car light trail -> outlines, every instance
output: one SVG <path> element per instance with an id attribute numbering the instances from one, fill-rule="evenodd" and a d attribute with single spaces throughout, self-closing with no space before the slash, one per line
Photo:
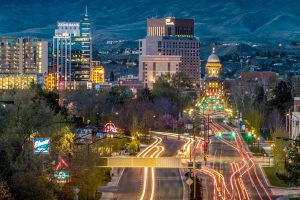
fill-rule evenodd
<path id="1" fill-rule="evenodd" d="M 159 157 L 164 150 L 164 147 L 157 146 L 162 142 L 162 138 L 158 137 L 153 137 L 155 138 L 155 142 L 153 143 L 139 154 L 137 157 L 145 157 L 150 154 L 149 153 L 155 149 L 156 149 L 149 157 L 153 158 L 154 157 Z M 153 200 L 155 195 L 155 187 L 156 182 L 155 177 L 155 169 L 153 168 L 152 167 L 150 171 L 151 173 L 151 193 L 150 200 Z M 139 199 L 139 200 L 143 200 L 145 197 L 146 190 L 147 188 L 148 172 L 148 168 L 144 168 L 144 175 L 143 188 L 142 193 Z"/>
<path id="2" fill-rule="evenodd" d="M 244 164 L 241 168 L 237 165 L 238 170 L 240 173 L 240 178 L 237 180 L 240 180 L 240 186 L 243 192 L 245 192 L 245 196 L 244 197 L 249 199 L 249 195 L 244 185 L 242 180 L 243 176 L 247 173 L 251 182 L 252 185 L 259 197 L 259 198 L 263 200 L 263 198 L 256 185 L 251 174 L 251 170 L 253 172 L 255 179 L 258 183 L 260 187 L 266 195 L 268 199 L 272 199 L 271 198 L 269 193 L 261 181 L 257 173 L 257 168 L 256 170 L 255 164 L 253 160 L 249 155 L 247 151 L 243 148 L 244 144 L 242 139 L 238 132 L 234 130 L 234 132 L 237 137 L 234 138 L 235 145 L 223 139 L 218 138 L 219 140 L 235 149 L 240 155 Z M 226 133 L 226 129 L 222 126 L 218 124 L 213 124 L 212 127 L 214 130 L 225 131 Z M 226 128 L 231 130 L 232 128 L 227 125 L 224 125 Z M 232 176 L 231 181 L 236 178 Z M 233 182 L 231 182 L 232 186 Z"/>
<path id="3" fill-rule="evenodd" d="M 239 180 L 241 188 L 242 188 L 243 192 L 244 199 L 250 199 L 249 196 L 248 192 L 245 186 L 241 175 L 240 174 Z M 235 163 L 236 168 L 238 169 L 239 168 L 239 164 L 237 163 Z"/>
<path id="4" fill-rule="evenodd" d="M 159 145 L 162 141 L 162 139 L 158 137 L 153 137 L 155 138 L 155 142 L 153 143 L 139 154 L 137 157 L 146 157 L 147 154 L 151 151 L 156 148 L 157 150 L 149 157 L 152 157 L 160 151 L 160 148 L 156 145 Z M 142 193 L 139 199 L 139 200 L 143 200 L 144 199 L 147 186 L 148 172 L 148 168 L 144 168 L 144 175 L 143 188 Z M 154 170 L 152 167 L 151 171 L 152 179 L 152 189 L 153 187 L 153 179 L 154 181 L 156 180 L 152 178 L 154 177 Z"/>
<path id="5" fill-rule="evenodd" d="M 242 199 L 240 194 L 239 189 L 237 185 L 235 175 L 238 171 L 239 170 L 235 170 L 233 166 L 233 163 L 230 163 L 233 173 L 230 178 L 231 185 L 233 193 L 232 194 L 231 199 L 234 199 L 235 193 L 234 186 L 235 186 L 238 196 L 239 199 Z"/>

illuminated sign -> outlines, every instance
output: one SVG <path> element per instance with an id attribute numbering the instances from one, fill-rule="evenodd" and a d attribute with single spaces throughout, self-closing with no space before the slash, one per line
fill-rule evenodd
<path id="1" fill-rule="evenodd" d="M 73 27 L 74 26 L 78 27 L 81 25 L 78 23 L 71 23 L 62 22 L 58 23 L 58 26 L 66 26 Z"/>
<path id="2" fill-rule="evenodd" d="M 174 20 L 173 22 L 171 18 L 167 18 L 166 21 L 166 25 L 174 25 Z"/>
<path id="3" fill-rule="evenodd" d="M 69 182 L 70 176 L 69 171 L 61 170 L 59 171 L 54 171 L 54 176 L 57 182 L 60 183 L 64 183 Z"/>
<path id="4" fill-rule="evenodd" d="M 75 41 L 85 41 L 87 42 L 91 39 L 89 38 L 75 38 Z"/>
<path id="5" fill-rule="evenodd" d="M 97 131 L 96 136 L 102 138 L 106 137 L 107 133 L 105 132 L 98 132 Z"/>
<path id="6" fill-rule="evenodd" d="M 117 132 L 117 129 L 115 125 L 111 122 L 110 122 L 106 124 L 105 123 L 104 131 L 108 133 L 112 133 L 110 132 L 115 133 Z"/>
<path id="7" fill-rule="evenodd" d="M 34 154 L 49 154 L 50 146 L 50 139 L 48 138 L 34 138 L 33 140 L 34 150 Z"/>
<path id="8" fill-rule="evenodd" d="M 68 163 L 62 158 L 59 155 L 58 161 L 59 159 L 58 163 L 55 168 L 54 175 L 55 180 L 56 178 L 57 183 L 65 183 L 70 182 L 70 178 L 69 167 Z"/>

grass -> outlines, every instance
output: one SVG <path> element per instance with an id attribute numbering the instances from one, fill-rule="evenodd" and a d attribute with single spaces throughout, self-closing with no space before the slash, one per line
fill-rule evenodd
<path id="1" fill-rule="evenodd" d="M 272 186 L 283 187 L 290 187 L 289 185 L 282 180 L 276 175 L 276 171 L 275 167 L 263 167 L 263 169 L 269 181 Z"/>

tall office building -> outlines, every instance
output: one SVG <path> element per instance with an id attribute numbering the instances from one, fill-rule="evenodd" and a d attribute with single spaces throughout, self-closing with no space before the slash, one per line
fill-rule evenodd
<path id="1" fill-rule="evenodd" d="M 92 43 L 90 25 L 87 10 L 84 17 L 81 22 L 58 22 L 57 28 L 55 31 L 55 35 L 53 38 L 53 61 L 52 61 L 54 70 L 50 70 L 56 72 L 57 82 L 57 89 L 76 88 L 77 85 L 86 85 L 90 78 L 90 72 L 92 56 Z"/>
<path id="2" fill-rule="evenodd" d="M 147 34 L 146 38 L 139 41 L 139 48 L 140 52 L 139 59 L 139 79 L 145 83 L 145 85 L 148 80 L 145 74 L 145 67 L 143 66 L 144 60 L 147 56 L 180 56 L 179 70 L 178 71 L 186 73 L 187 75 L 195 81 L 200 81 L 200 40 L 194 36 L 194 19 L 182 19 L 172 18 L 168 18 L 156 19 L 147 19 Z"/>
<path id="3" fill-rule="evenodd" d="M 48 62 L 48 42 L 41 39 L 33 38 L 0 38 L 0 89 L 9 89 L 18 88 L 23 89 L 29 87 L 31 82 L 37 82 L 39 76 L 43 76 L 47 72 Z"/>

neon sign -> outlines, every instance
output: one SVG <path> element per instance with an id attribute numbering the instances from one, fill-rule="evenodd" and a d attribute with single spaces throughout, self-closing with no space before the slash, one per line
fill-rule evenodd
<path id="1" fill-rule="evenodd" d="M 63 158 L 59 157 L 59 161 L 55 168 L 54 175 L 55 180 L 56 178 L 57 183 L 65 183 L 70 182 L 70 179 L 69 166 L 65 160 Z"/>
<path id="2" fill-rule="evenodd" d="M 105 132 L 110 133 L 108 132 L 117 133 L 117 128 L 112 122 L 108 122 L 110 123 L 105 124 L 104 129 Z"/>
<path id="3" fill-rule="evenodd" d="M 61 171 L 56 171 L 54 172 L 54 176 L 57 182 L 60 183 L 65 183 L 69 181 L 70 176 L 69 172 L 64 170 L 59 170 Z"/>

